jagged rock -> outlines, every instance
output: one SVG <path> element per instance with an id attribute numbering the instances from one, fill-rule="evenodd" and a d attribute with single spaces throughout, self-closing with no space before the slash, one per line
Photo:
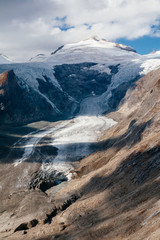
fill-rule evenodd
<path id="1" fill-rule="evenodd" d="M 27 221 L 26 223 L 23 223 L 18 226 L 14 231 L 14 232 L 18 231 L 27 230 L 29 229 Z"/>
<path id="2" fill-rule="evenodd" d="M 54 206 L 54 209 L 50 212 L 52 213 L 48 213 L 46 219 L 44 221 L 45 225 L 46 223 L 50 223 L 52 222 L 52 218 L 54 217 L 61 212 L 65 210 L 75 202 L 79 199 L 79 196 L 75 194 L 72 194 L 72 195 L 63 200 L 63 201 L 60 205 L 56 206 Z M 63 223 L 63 225 L 63 231 L 65 228 Z"/>
<path id="3" fill-rule="evenodd" d="M 20 224 L 14 231 L 15 232 L 24 230 L 26 234 L 26 230 L 30 229 L 30 228 L 34 227 L 38 224 L 38 220 L 36 219 L 34 219 L 30 221 L 25 223 Z"/>
<path id="4" fill-rule="evenodd" d="M 56 171 L 51 174 L 47 174 L 46 172 L 46 174 L 42 171 L 41 170 L 36 172 L 33 175 L 31 180 L 29 184 L 29 189 L 35 189 L 37 188 L 44 192 L 50 188 L 60 183 L 60 182 L 67 181 L 67 178 L 60 173 L 57 173 Z"/>

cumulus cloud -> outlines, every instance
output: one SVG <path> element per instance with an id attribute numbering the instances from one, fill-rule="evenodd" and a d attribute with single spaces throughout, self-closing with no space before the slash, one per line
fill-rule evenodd
<path id="1" fill-rule="evenodd" d="M 159 24 L 160 14 L 160 0 L 75 0 L 29 0 L 25 1 L 19 0 L 1 0 L 0 29 L 0 51 L 16 59 L 26 59 L 38 53 L 49 53 L 54 50 L 60 45 L 67 43 L 75 42 L 96 35 L 109 40 L 115 41 L 120 38 L 135 39 L 145 35 L 156 36 L 160 36 Z"/>

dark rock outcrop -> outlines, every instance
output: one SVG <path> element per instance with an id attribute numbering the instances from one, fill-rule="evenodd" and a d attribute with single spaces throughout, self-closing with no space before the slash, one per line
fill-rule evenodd
<path id="1" fill-rule="evenodd" d="M 39 91 L 46 96 L 52 102 L 56 104 L 57 109 L 59 109 L 63 117 L 72 116 L 70 115 L 74 114 L 74 111 L 77 107 L 77 103 L 73 101 L 73 99 L 71 100 L 69 95 L 65 91 L 59 91 L 61 90 L 56 87 L 55 87 L 47 76 L 42 76 L 44 77 L 46 81 L 43 80 L 38 78 L 37 80 L 39 84 Z"/>
<path id="2" fill-rule="evenodd" d="M 19 80 L 16 76 L 13 70 L 0 74 L 0 124 L 23 125 L 27 123 L 42 120 L 55 121 L 59 119 L 65 118 L 67 114 L 67 110 L 71 112 L 71 108 L 76 108 L 76 105 L 74 101 L 70 99 L 66 93 L 60 92 L 60 90 L 51 84 L 48 78 L 46 76 L 46 82 L 38 78 L 39 86 L 39 90 L 47 96 L 50 101 L 49 102 L 42 96 L 36 91 L 30 87 L 25 88 L 19 85 Z M 55 104 L 55 110 L 51 104 L 52 102 L 54 106 L 54 102 L 56 102 L 57 106 Z"/>
<path id="3" fill-rule="evenodd" d="M 42 171 L 40 170 L 36 172 L 33 175 L 29 184 L 29 189 L 39 189 L 43 192 L 44 192 L 50 188 L 64 181 L 67 181 L 67 179 L 63 174 L 56 172 L 56 171 L 51 174 L 46 174 Z"/>
<path id="4" fill-rule="evenodd" d="M 91 67 L 96 65 L 98 63 L 89 63 L 85 62 L 87 63 L 72 64 L 68 64 L 58 65 L 54 67 L 54 74 L 56 78 L 60 84 L 63 90 L 65 91 L 71 96 L 78 101 L 80 101 L 85 98 L 92 95 L 93 92 L 95 95 L 99 95 L 103 93 L 107 90 L 108 86 L 111 82 L 112 74 L 110 75 L 105 72 L 100 72 L 96 70 L 91 69 Z M 114 66 L 111 68 L 114 69 Z M 116 68 L 117 70 L 117 65 Z"/>
<path id="5" fill-rule="evenodd" d="M 13 70 L 1 74 L 0 79 L 0 84 L 1 82 L 0 89 L 0 103 L 1 109 L 0 107 L 1 124 L 12 124 L 14 125 L 23 124 L 34 121 L 53 117 L 56 118 L 58 117 L 56 112 L 52 109 L 49 103 L 45 102 L 43 98 L 40 96 L 30 88 L 29 88 L 27 93 L 25 89 L 24 89 L 19 86 L 16 75 L 15 75 Z"/>
<path id="6" fill-rule="evenodd" d="M 30 221 L 25 223 L 20 224 L 14 231 L 15 232 L 19 231 L 23 231 L 24 229 L 24 231 L 36 226 L 38 224 L 38 220 L 36 219 L 34 219 Z"/>

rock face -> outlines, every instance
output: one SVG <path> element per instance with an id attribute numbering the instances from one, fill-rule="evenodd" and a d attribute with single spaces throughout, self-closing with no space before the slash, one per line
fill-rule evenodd
<path id="1" fill-rule="evenodd" d="M 39 171 L 38 171 L 34 173 L 33 174 L 31 180 L 29 184 L 29 189 L 39 189 L 44 192 L 45 192 L 52 187 L 57 185 L 64 181 L 67 181 L 67 178 L 66 177 L 59 174 L 59 176 L 58 176 L 55 174 L 50 175 L 44 174 L 45 173 L 41 170 Z"/>
<path id="2" fill-rule="evenodd" d="M 32 87 L 23 88 L 20 84 L 21 82 L 15 74 L 13 70 L 11 70 L 0 74 L 0 106 L 1 124 L 20 125 L 27 124 L 25 123 L 41 120 L 51 120 L 55 121 L 66 116 L 69 111 L 72 112 L 71 108 L 74 109 L 76 105 L 75 101 L 69 99 L 68 95 L 64 93 L 57 88 L 52 84 L 50 83 L 49 79 L 45 76 L 46 82 L 41 79 L 37 79 L 39 86 L 39 91 L 43 94 L 42 96 L 36 91 Z M 59 109 L 52 106 L 52 102 L 56 102 Z M 43 96 L 43 95 L 48 97 L 46 101 Z M 47 100 L 50 99 L 51 103 Z"/>
<path id="3" fill-rule="evenodd" d="M 39 95 L 32 91 L 32 89 L 28 89 L 28 92 L 25 91 L 25 89 L 21 88 L 18 83 L 18 80 L 13 70 L 11 70 L 0 75 L 0 97 L 1 107 L 0 111 L 1 119 L 1 124 L 5 123 L 8 124 L 18 125 L 19 124 L 24 124 L 27 122 L 49 118 L 53 117 L 57 119 L 58 115 L 51 107 L 49 103 L 44 101 Z"/>
<path id="4" fill-rule="evenodd" d="M 15 230 L 15 232 L 24 230 L 28 230 L 30 228 L 34 227 L 38 224 L 38 220 L 36 219 L 35 219 L 31 220 L 31 221 L 27 223 L 28 222 L 20 224 Z"/>
<path id="5" fill-rule="evenodd" d="M 55 66 L 54 70 L 54 74 L 56 78 L 60 84 L 63 90 L 68 92 L 70 96 L 71 96 L 79 102 L 83 100 L 85 98 L 89 96 L 95 95 L 99 95 L 105 92 L 111 82 L 112 75 L 105 72 L 100 73 L 98 70 L 92 70 L 92 68 L 90 67 L 97 65 L 96 63 L 82 63 L 78 64 L 66 64 Z"/>

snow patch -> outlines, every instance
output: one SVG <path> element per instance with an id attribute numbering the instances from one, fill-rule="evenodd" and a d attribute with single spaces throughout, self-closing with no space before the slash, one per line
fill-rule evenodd
<path id="1" fill-rule="evenodd" d="M 151 71 L 154 70 L 158 69 L 160 66 L 160 59 L 149 59 L 145 61 L 141 64 L 141 68 L 143 69 L 140 73 L 141 75 L 145 75 Z"/>
<path id="2" fill-rule="evenodd" d="M 111 69 L 107 66 L 109 65 L 103 64 L 97 64 L 89 68 L 90 70 L 99 71 L 100 73 L 104 73 L 104 72 L 108 74 L 109 76 L 111 73 Z"/>

